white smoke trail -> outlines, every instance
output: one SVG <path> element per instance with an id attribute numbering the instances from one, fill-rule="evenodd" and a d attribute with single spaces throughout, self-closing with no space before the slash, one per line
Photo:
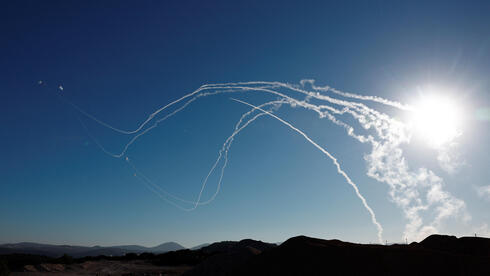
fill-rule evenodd
<path id="1" fill-rule="evenodd" d="M 315 86 L 315 80 L 311 79 L 303 79 L 299 82 L 303 88 L 306 84 L 310 84 L 313 89 L 319 91 L 329 92 L 329 91 L 344 97 L 356 99 L 360 100 L 371 101 L 379 103 L 386 105 L 395 107 L 402 110 L 413 110 L 413 107 L 403 104 L 399 102 L 393 101 L 376 96 L 370 96 L 362 95 L 341 91 L 337 89 L 333 88 L 329 86 Z"/>
<path id="2" fill-rule="evenodd" d="M 185 208 L 178 204 L 177 204 L 171 200 L 168 199 L 168 197 L 171 197 L 178 200 L 182 200 L 181 199 L 170 194 L 161 189 L 159 186 L 152 184 L 148 185 L 147 183 L 151 183 L 141 175 L 135 172 L 135 176 L 140 178 L 145 186 L 151 191 L 163 200 L 168 203 L 184 211 L 189 211 L 193 210 L 189 208 Z M 164 192 L 165 196 L 161 194 Z M 135 169 L 136 171 L 136 168 L 132 168 Z"/>
<path id="3" fill-rule="evenodd" d="M 370 214 L 372 223 L 375 225 L 378 231 L 378 239 L 381 244 L 383 240 L 382 236 L 383 228 L 377 220 L 374 212 L 371 208 L 367 203 L 367 202 L 360 192 L 357 186 L 350 178 L 342 169 L 336 158 L 323 148 L 315 142 L 302 131 L 292 125 L 288 122 L 273 114 L 261 108 L 240 100 L 231 98 L 233 100 L 252 107 L 257 109 L 266 114 L 276 119 L 287 126 L 301 135 L 310 143 L 332 160 L 337 169 L 337 172 L 342 175 L 345 179 L 354 189 L 358 197 L 362 202 L 365 208 Z"/>
<path id="4" fill-rule="evenodd" d="M 344 105 L 353 110 L 346 110 L 366 129 L 373 128 L 377 133 L 380 140 L 368 139 L 357 137 L 359 141 L 370 141 L 373 147 L 372 153 L 366 157 L 368 164 L 368 175 L 382 182 L 389 184 L 390 188 L 390 196 L 395 203 L 401 207 L 409 221 L 403 236 L 413 240 L 418 240 L 427 234 L 438 232 L 444 219 L 451 217 L 462 217 L 463 221 L 469 220 L 469 215 L 465 212 L 465 203 L 442 190 L 443 184 L 442 179 L 438 177 L 432 172 L 423 168 L 411 173 L 400 148 L 401 143 L 409 143 L 411 135 L 404 124 L 395 120 L 384 114 L 357 103 L 346 104 L 321 95 L 308 94 L 318 99 L 326 100 L 332 103 Z M 435 212 L 434 221 L 425 226 L 420 213 L 420 212 Z M 303 93 L 309 93 L 289 86 L 288 88 Z M 346 127 L 348 134 L 354 137 L 351 132 L 352 128 Z M 425 198 L 420 196 L 420 193 L 425 194 Z M 432 187 L 429 191 L 428 187 Z"/>
<path id="5" fill-rule="evenodd" d="M 273 94 L 282 97 L 288 98 L 292 100 L 296 100 L 274 90 L 266 89 L 268 88 L 283 87 L 292 91 L 298 92 L 306 96 L 327 101 L 334 104 L 346 106 L 352 108 L 373 112 L 377 114 L 377 112 L 368 108 L 364 104 L 350 102 L 336 99 L 328 96 L 299 89 L 291 85 L 278 82 L 270 82 L 256 81 L 254 82 L 243 82 L 219 84 L 209 84 L 201 86 L 196 90 L 168 104 L 161 107 L 148 116 L 149 117 L 134 130 L 130 131 L 120 129 L 102 121 L 69 101 L 65 100 L 77 110 L 84 115 L 103 126 L 123 134 L 134 134 L 142 130 L 149 122 L 155 118 L 155 116 L 172 106 L 192 96 L 197 95 L 201 91 L 213 89 L 219 89 L 228 90 L 228 92 L 233 92 L 233 90 L 254 91 L 258 91 Z M 266 85 L 261 87 L 250 87 L 250 85 Z M 210 93 L 211 94 L 217 94 L 220 92 Z"/>
<path id="6" fill-rule="evenodd" d="M 239 121 L 236 124 L 234 132 L 226 140 L 219 152 L 218 158 L 217 159 L 208 173 L 203 183 L 197 200 L 194 202 L 177 197 L 162 189 L 157 185 L 155 184 L 145 176 L 131 163 L 131 165 L 137 172 L 140 175 L 150 184 L 163 192 L 164 194 L 184 203 L 194 204 L 194 207 L 186 210 L 193 210 L 199 205 L 204 205 L 213 201 L 219 192 L 225 168 L 226 168 L 228 159 L 228 152 L 232 144 L 234 137 L 257 118 L 266 114 L 260 113 L 248 121 L 243 126 L 239 127 L 245 117 L 251 114 L 256 109 L 253 109 L 248 112 L 243 114 Z M 205 188 L 210 176 L 214 171 L 223 156 L 225 160 L 221 170 L 220 177 L 217 184 L 217 189 L 211 198 L 203 202 L 200 201 L 201 195 Z M 349 135 L 362 142 L 368 141 L 372 139 L 371 135 L 367 138 L 360 135 L 355 135 L 352 127 L 337 119 L 326 111 L 321 112 L 322 106 L 317 111 L 321 117 L 328 117 L 332 122 L 345 128 Z M 282 100 L 277 101 L 273 101 L 262 104 L 258 107 L 263 107 L 269 105 L 276 105 L 276 108 L 282 104 L 287 103 L 293 106 L 299 104 L 307 108 L 315 109 L 311 106 L 300 101 Z M 329 107 L 328 109 L 340 114 L 344 113 L 342 112 Z"/>
<path id="7" fill-rule="evenodd" d="M 251 114 L 255 109 L 252 110 L 243 114 L 240 119 L 237 123 L 233 132 L 226 140 L 223 145 L 218 154 L 218 158 L 217 159 L 211 168 L 202 184 L 199 194 L 196 201 L 191 201 L 183 199 L 174 195 L 163 189 L 152 181 L 137 169 L 135 165 L 127 158 L 125 159 L 135 171 L 137 175 L 141 176 L 141 179 L 163 193 L 165 196 L 170 197 L 178 201 L 194 205 L 192 208 L 185 208 L 179 205 L 179 208 L 187 211 L 191 211 L 195 209 L 199 205 L 203 205 L 211 203 L 216 197 L 219 193 L 223 177 L 228 161 L 228 153 L 234 139 L 237 134 L 238 134 L 250 124 L 254 121 L 261 116 L 265 115 L 265 113 L 260 113 L 256 115 L 241 126 L 240 126 L 244 118 Z M 200 201 L 203 192 L 207 184 L 209 178 L 216 168 L 220 161 L 224 155 L 224 160 L 220 175 L 215 193 L 211 197 L 211 198 L 203 202 Z M 285 102 L 281 100 L 279 101 L 272 101 L 261 105 L 260 108 L 268 105 L 279 105 Z"/>
<path id="8" fill-rule="evenodd" d="M 334 123 L 339 124 L 336 120 L 332 120 L 331 116 L 326 112 L 322 112 L 321 109 L 326 109 L 338 114 L 342 114 L 346 112 L 350 113 L 355 117 L 359 118 L 359 115 L 350 109 L 354 109 L 363 113 L 371 112 L 379 117 L 379 113 L 368 108 L 362 104 L 338 100 L 330 97 L 321 95 L 298 89 L 291 85 L 277 82 L 236 82 L 238 83 L 215 84 L 204 85 L 192 92 L 160 108 L 154 112 L 134 131 L 127 131 L 119 129 L 108 124 L 91 115 L 69 101 L 65 99 L 65 101 L 87 117 L 108 128 L 124 134 L 128 134 L 137 133 L 159 113 L 193 95 L 195 97 L 173 112 L 158 120 L 150 127 L 144 130 L 130 140 L 119 154 L 112 153 L 105 149 L 100 142 L 96 141 L 96 143 L 104 152 L 113 157 L 120 158 L 125 155 L 129 147 L 140 137 L 156 127 L 163 121 L 179 112 L 188 106 L 193 101 L 200 97 L 225 93 L 245 91 L 255 91 L 268 93 L 288 99 L 291 105 L 298 105 L 316 111 L 322 117 L 328 116 Z M 300 93 L 306 96 L 327 101 L 331 103 L 346 106 L 342 111 L 337 110 L 329 106 L 322 105 L 318 107 L 307 103 L 304 101 L 300 101 L 278 92 L 267 88 L 274 88 L 276 87 L 283 87 Z M 197 94 L 200 92 L 209 89 L 223 89 L 219 91 Z M 357 139 L 363 143 L 367 140 L 359 135 Z M 247 85 L 262 85 L 258 87 L 251 87 Z M 353 129 L 351 126 L 348 132 L 353 133 Z M 372 126 L 365 126 L 366 130 Z M 374 115 L 366 114 L 372 117 Z"/>
<path id="9" fill-rule="evenodd" d="M 333 161 L 337 168 L 337 170 L 355 190 L 356 194 L 360 199 L 363 205 L 370 214 L 372 222 L 376 227 L 378 231 L 378 238 L 379 242 L 382 242 L 382 227 L 377 221 L 374 212 L 367 203 L 367 202 L 360 192 L 358 188 L 355 184 L 341 168 L 340 165 L 332 155 L 317 144 L 301 131 L 268 111 L 263 110 L 262 107 L 266 105 L 286 103 L 284 100 L 265 103 L 259 106 L 255 106 L 239 100 L 233 99 L 239 102 L 252 106 L 254 109 L 242 115 L 239 121 L 236 125 L 233 133 L 224 143 L 216 161 L 207 175 L 202 185 L 197 199 L 194 203 L 194 207 L 190 208 L 184 208 L 180 206 L 178 207 L 182 209 L 188 211 L 194 210 L 199 205 L 203 205 L 213 201 L 219 192 L 221 183 L 222 183 L 223 174 L 227 164 L 227 159 L 228 151 L 232 143 L 235 136 L 252 122 L 260 116 L 267 114 L 277 119 L 302 135 L 311 143 L 329 157 Z M 212 197 L 205 202 L 200 202 L 201 197 L 208 181 L 209 177 L 214 170 L 221 159 L 224 152 L 225 160 L 221 172 L 216 191 Z M 151 183 L 151 185 L 157 188 L 168 196 L 186 203 L 193 203 L 190 201 L 184 200 L 168 193 L 152 182 L 145 176 L 143 176 L 145 181 Z M 244 124 L 243 126 L 239 127 L 244 118 L 256 109 L 264 112 L 258 114 Z M 330 119 L 336 123 L 349 129 L 352 136 L 352 128 L 331 116 Z M 131 164 L 134 169 L 137 170 L 135 166 Z M 142 172 L 137 171 L 140 176 Z"/>
<path id="10" fill-rule="evenodd" d="M 115 127 L 101 120 L 87 112 L 82 109 L 76 105 L 65 99 L 64 101 L 74 107 L 79 112 L 103 126 L 113 130 L 120 133 L 127 134 L 131 134 L 138 133 L 127 143 L 125 145 L 120 153 L 113 153 L 109 151 L 98 141 L 95 142 L 105 153 L 115 158 L 120 158 L 124 156 L 128 150 L 131 145 L 138 139 L 153 129 L 159 126 L 159 124 L 169 118 L 178 113 L 184 109 L 190 104 L 199 98 L 202 97 L 226 93 L 240 92 L 240 90 L 223 90 L 221 91 L 209 92 L 198 94 L 189 100 L 180 107 L 170 113 L 159 119 L 155 121 L 153 125 L 143 130 L 142 130 L 144 126 L 150 122 L 151 120 L 146 121 L 139 126 L 137 130 L 129 131 L 122 130 Z M 173 104 L 169 104 L 155 112 L 152 114 L 157 114 L 161 112 L 171 106 L 186 98 L 183 97 L 178 100 L 174 101 Z M 84 123 L 84 127 L 88 132 L 88 129 Z M 210 89 L 206 87 L 199 90 Z M 153 119 L 156 116 L 152 116 L 152 120 Z M 195 92 L 190 93 L 195 95 Z"/>
<path id="11" fill-rule="evenodd" d="M 132 130 L 124 130 L 113 126 L 99 119 L 93 115 L 87 112 L 78 106 L 71 102 L 65 99 L 65 101 L 81 113 L 91 119 L 103 126 L 113 130 L 122 134 L 133 134 L 137 133 L 143 129 L 147 124 L 155 118 L 155 116 L 172 106 L 190 97 L 195 95 L 204 90 L 211 90 L 217 88 L 214 86 L 221 86 L 219 85 L 209 84 L 205 84 L 207 85 L 203 85 L 194 91 L 179 98 L 179 99 L 175 100 L 170 103 L 159 108 L 149 115 L 146 120 L 141 123 L 136 129 Z M 262 82 L 267 85 L 266 87 L 270 86 L 273 83 Z M 257 84 L 260 82 L 249 82 L 249 85 Z M 223 89 L 223 86 L 218 88 Z"/>
<path id="12" fill-rule="evenodd" d="M 255 109 L 250 110 L 250 111 L 243 114 L 240 119 L 235 126 L 234 132 L 228 137 L 219 152 L 218 158 L 212 167 L 207 175 L 203 184 L 197 200 L 195 206 L 207 204 L 213 201 L 219 193 L 223 177 L 228 161 L 228 153 L 236 135 L 244 129 L 251 123 L 261 116 L 265 115 L 265 113 L 260 113 L 256 115 L 251 119 L 250 119 L 241 126 L 240 126 L 244 118 L 251 114 Z M 204 202 L 200 202 L 201 195 L 204 190 L 209 177 L 214 170 L 221 159 L 224 154 L 224 162 L 222 167 L 220 176 L 217 184 L 217 188 L 215 192 L 212 197 L 208 200 Z M 272 101 L 263 104 L 259 106 L 263 108 L 263 107 L 269 105 L 275 105 L 279 106 L 286 101 L 280 100 L 278 101 Z"/>
<path id="13" fill-rule="evenodd" d="M 124 156 L 131 145 L 139 138 L 158 126 L 162 122 L 186 108 L 192 102 L 201 97 L 226 93 L 233 93 L 245 91 L 260 91 L 269 93 L 288 98 L 287 96 L 272 90 L 264 89 L 269 86 L 250 88 L 252 87 L 219 87 L 216 89 L 224 89 L 220 91 L 210 92 L 199 94 L 195 93 L 207 89 L 211 89 L 214 87 L 206 86 L 202 86 L 201 88 L 187 95 L 187 96 L 196 95 L 182 106 L 164 117 L 155 121 L 155 123 L 151 126 L 141 131 L 146 124 L 148 124 L 155 116 L 157 114 L 189 97 L 182 97 L 163 107 L 152 113 L 152 115 L 135 130 L 131 131 L 127 131 L 119 129 L 101 120 L 80 108 L 76 105 L 65 99 L 63 100 L 69 104 L 82 114 L 93 120 L 103 126 L 123 134 L 134 134 L 140 131 L 141 132 L 136 135 L 125 145 L 120 153 L 113 153 L 104 148 L 101 143 L 97 141 L 96 144 L 107 154 L 116 158 L 120 158 Z M 84 128 L 88 131 L 88 129 L 84 124 Z"/>
<path id="14" fill-rule="evenodd" d="M 461 215 L 470 217 L 465 213 L 465 203 L 442 189 L 444 185 L 442 179 L 429 170 L 422 168 L 415 170 L 410 170 L 400 145 L 409 143 L 411 138 L 411 130 L 403 123 L 362 103 L 342 99 L 334 98 L 319 92 L 331 92 L 338 96 L 351 99 L 376 102 L 410 111 L 410 107 L 406 105 L 374 96 L 365 96 L 344 92 L 328 87 L 316 87 L 311 81 L 305 80 L 300 84 L 303 88 L 306 83 L 310 83 L 314 91 L 309 91 L 297 86 L 285 83 L 275 82 L 242 82 L 204 85 L 192 92 L 158 109 L 133 131 L 120 130 L 102 121 L 73 105 L 82 114 L 104 126 L 124 134 L 136 134 L 119 154 L 110 153 L 91 135 L 96 144 L 106 153 L 114 157 L 120 158 L 124 156 L 131 145 L 140 137 L 156 127 L 163 121 L 181 111 L 198 98 L 210 95 L 226 93 L 249 92 L 259 92 L 279 97 L 286 104 L 292 107 L 300 107 L 316 112 L 320 118 L 326 118 L 333 123 L 344 128 L 348 135 L 360 142 L 371 144 L 372 150 L 370 154 L 365 155 L 368 170 L 367 175 L 379 181 L 388 184 L 390 199 L 401 208 L 408 221 L 405 229 L 404 236 L 415 241 L 425 234 L 439 231 L 445 219 Z M 192 204 L 194 209 L 199 205 L 206 204 L 214 200 L 219 190 L 228 159 L 227 155 L 235 134 L 232 134 L 230 141 L 226 140 L 219 154 L 217 161 L 212 167 L 202 186 L 197 201 L 185 200 L 162 192 L 164 196 L 186 204 Z M 221 169 L 221 175 L 214 195 L 208 201 L 201 201 L 201 195 L 206 186 L 207 179 L 219 164 L 221 157 L 225 160 Z M 351 115 L 365 130 L 371 130 L 375 132 L 375 136 L 357 134 L 354 127 L 338 119 L 337 116 Z M 157 115 L 174 105 L 179 103 L 188 99 L 183 105 L 172 112 L 159 119 Z M 304 100 L 298 100 L 295 96 L 287 95 L 283 90 L 305 96 Z M 427 215 L 434 213 L 432 222 L 424 222 L 423 213 Z M 245 117 L 245 113 L 235 127 L 235 131 L 243 128 L 239 127 Z M 152 126 L 144 128 L 151 120 L 155 120 Z M 265 113 L 261 113 L 252 119 L 252 121 Z M 245 126 L 251 124 L 250 119 Z M 150 184 L 155 190 L 159 189 Z"/>
<path id="15" fill-rule="evenodd" d="M 175 111 L 156 121 L 152 127 L 146 129 L 133 138 L 125 147 L 123 151 L 117 155 L 109 153 L 111 156 L 116 157 L 122 157 L 125 153 L 130 145 L 139 137 L 143 135 L 150 130 L 154 128 L 162 121 L 179 112 L 189 105 L 193 101 L 199 97 L 219 94 L 229 92 L 239 92 L 242 90 L 258 91 L 265 92 L 281 96 L 287 99 L 289 104 L 293 106 L 299 105 L 308 109 L 314 110 L 322 117 L 326 116 L 333 122 L 338 125 L 342 126 L 348 130 L 349 135 L 362 142 L 366 142 L 368 139 L 362 136 L 353 134 L 353 128 L 338 120 L 326 111 L 321 111 L 323 108 L 334 112 L 338 114 L 342 114 L 347 110 L 340 111 L 328 106 L 323 106 L 317 107 L 302 101 L 298 101 L 283 94 L 260 87 L 247 87 L 223 85 L 219 87 L 215 84 L 214 88 L 232 89 L 231 88 L 240 89 L 237 91 L 231 90 L 227 90 L 205 93 L 197 95 Z M 207 204 L 213 200 L 219 192 L 220 187 L 223 175 L 227 162 L 227 154 L 233 140 L 234 136 L 240 132 L 245 127 L 259 116 L 259 115 L 255 117 L 239 129 L 237 129 L 244 117 L 251 112 L 246 112 L 242 117 L 235 127 L 235 132 L 228 138 L 220 151 L 218 158 L 209 172 L 205 179 L 198 197 L 197 201 L 194 202 L 195 206 L 193 209 L 199 205 Z M 226 146 L 225 157 L 225 162 L 222 168 L 221 174 L 215 194 L 207 202 L 200 202 L 201 195 L 207 183 L 209 177 L 216 167 L 220 160 L 225 146 Z M 185 200 L 172 195 L 167 192 L 162 190 L 165 194 L 185 203 L 192 203 L 192 201 Z M 286 101 L 274 101 L 261 105 L 262 106 L 273 104 L 284 103 Z M 101 145 L 97 141 L 97 145 L 102 148 L 104 152 L 108 153 Z M 158 187 L 158 184 L 150 183 L 155 186 Z M 265 83 L 256 83 L 260 85 Z M 274 86 L 277 84 L 269 84 Z M 149 181 L 147 177 L 144 178 Z"/>

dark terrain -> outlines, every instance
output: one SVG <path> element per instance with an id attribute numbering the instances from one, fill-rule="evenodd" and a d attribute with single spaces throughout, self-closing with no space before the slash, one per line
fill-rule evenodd
<path id="1" fill-rule="evenodd" d="M 184 249 L 186 249 L 178 243 L 172 242 L 164 243 L 154 247 L 147 247 L 136 245 L 127 245 L 106 247 L 98 246 L 91 246 L 93 247 L 84 246 L 54 245 L 33 243 L 23 242 L 25 243 L 7 244 L 0 245 L 0 254 L 20 253 L 23 254 L 33 254 L 56 258 L 66 254 L 76 258 L 91 256 L 97 256 L 101 255 L 112 256 L 122 256 L 128 253 L 162 253 Z"/>
<path id="2" fill-rule="evenodd" d="M 114 275 L 320 275 L 490 275 L 490 238 L 468 237 L 457 238 L 453 236 L 433 235 L 420 242 L 407 245 L 377 245 L 357 244 L 334 240 L 325 240 L 299 236 L 290 239 L 280 245 L 247 239 L 238 242 L 228 241 L 216 243 L 194 250 L 185 249 L 160 254 L 148 253 L 129 253 L 123 256 L 89 256 L 74 259 L 67 255 L 57 258 L 36 255 L 20 254 L 0 255 L 0 271 L 11 271 L 13 275 L 91 275 L 95 274 Z"/>

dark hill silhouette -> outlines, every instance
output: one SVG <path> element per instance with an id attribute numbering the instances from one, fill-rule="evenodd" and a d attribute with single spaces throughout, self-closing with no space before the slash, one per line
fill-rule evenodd
<path id="1" fill-rule="evenodd" d="M 202 243 L 204 244 L 200 244 L 189 249 L 194 250 L 198 250 L 204 247 L 206 247 L 210 245 L 210 243 Z"/>
<path id="2" fill-rule="evenodd" d="M 234 249 L 230 248 L 224 253 L 210 257 L 183 275 L 372 275 L 490 275 L 490 239 L 469 237 L 459 238 L 448 236 L 436 235 L 429 237 L 420 243 L 413 243 L 409 245 L 370 245 L 349 243 L 336 240 L 325 240 L 301 236 L 292 238 L 278 246 L 273 246 L 259 250 L 253 250 L 253 247 L 239 246 Z M 225 243 L 222 248 L 228 247 L 230 243 Z"/>
<path id="3" fill-rule="evenodd" d="M 233 272 L 236 268 L 245 264 L 251 257 L 262 253 L 262 251 L 276 247 L 276 244 L 267 243 L 250 239 L 245 239 L 238 242 L 234 241 L 230 241 L 218 242 L 202 248 L 198 251 L 210 256 L 191 270 L 183 274 L 188 276 L 195 275 L 232 275 L 228 273 Z"/>
<path id="4" fill-rule="evenodd" d="M 455 236 L 435 235 L 431 235 L 422 241 L 420 244 L 423 248 L 444 252 L 456 254 L 461 254 L 475 256 L 490 256 L 490 239 L 486 238 L 474 237 L 466 237 L 456 238 Z"/>
<path id="5" fill-rule="evenodd" d="M 149 251 L 145 251 L 147 252 L 156 253 L 160 253 L 185 249 L 184 247 L 179 244 L 175 242 L 167 242 L 154 247 L 148 248 L 151 250 Z"/>
<path id="6" fill-rule="evenodd" d="M 164 253 L 166 252 L 184 249 L 184 247 L 177 243 L 171 242 L 163 243 L 154 247 L 147 247 L 135 245 L 112 246 L 108 247 L 95 246 L 91 247 L 81 246 L 57 245 L 30 243 L 23 242 L 25 243 L 7 244 L 0 245 L 0 254 L 12 254 L 16 253 L 21 254 L 33 254 L 57 258 L 65 254 L 78 258 L 82 257 L 103 255 L 110 256 L 121 256 L 130 253 L 141 253 L 145 252 L 152 253 Z"/>
<path id="7" fill-rule="evenodd" d="M 101 249 L 103 247 L 88 247 L 80 246 L 58 245 L 41 244 L 33 243 L 18 243 L 14 244 L 6 244 L 0 245 L 0 254 L 12 254 L 16 253 L 21 254 L 33 254 L 46 256 L 51 257 L 59 257 L 66 254 L 73 256 L 83 256 L 84 252 Z"/>
<path id="8" fill-rule="evenodd" d="M 201 248 L 202 251 L 207 254 L 212 254 L 216 253 L 227 252 L 237 249 L 237 248 L 250 247 L 257 249 L 260 251 L 271 248 L 276 246 L 276 244 L 268 243 L 263 242 L 250 239 L 245 239 L 240 241 L 225 241 L 213 243 L 207 246 Z"/>
<path id="9" fill-rule="evenodd" d="M 475 238 L 467 238 L 459 239 L 452 237 L 439 235 L 435 237 L 431 236 L 419 244 L 386 246 L 380 245 L 366 245 L 349 243 L 336 240 L 322 240 L 302 236 L 289 239 L 279 247 L 266 251 L 250 260 L 243 266 L 235 269 L 235 275 L 315 275 L 336 274 L 350 275 L 354 274 L 403 275 L 490 275 L 489 239 Z M 473 252 L 472 256 L 466 253 Z"/>
<path id="10" fill-rule="evenodd" d="M 457 238 L 453 236 L 433 235 L 419 243 L 386 245 L 358 244 L 334 240 L 325 240 L 301 236 L 292 238 L 279 245 L 248 239 L 240 241 L 227 241 L 214 243 L 197 250 L 184 249 L 160 254 L 148 253 L 135 254 L 131 253 L 121 256 L 106 253 L 111 250 L 138 249 L 131 246 L 120 246 L 124 248 L 91 247 L 91 251 L 113 256 L 102 256 L 78 258 L 73 259 L 68 256 L 53 258 L 42 256 L 12 254 L 0 256 L 0 261 L 7 265 L 11 271 L 23 271 L 27 265 L 63 264 L 74 269 L 81 269 L 83 263 L 97 264 L 103 267 L 111 262 L 116 267 L 118 263 L 126 266 L 129 262 L 138 261 L 142 264 L 150 264 L 158 268 L 179 267 L 185 268 L 178 270 L 188 276 L 199 275 L 359 275 L 490 275 L 490 238 L 467 237 Z M 4 248 L 14 250 L 26 246 L 40 250 L 43 246 L 24 244 L 22 245 L 11 245 Z M 74 250 L 80 248 L 64 246 Z"/>
<path id="11" fill-rule="evenodd" d="M 148 248 L 143 246 L 135 245 L 122 245 L 118 246 L 113 246 L 110 248 L 115 248 L 125 250 L 132 252 L 141 252 L 147 250 L 148 250 Z"/>

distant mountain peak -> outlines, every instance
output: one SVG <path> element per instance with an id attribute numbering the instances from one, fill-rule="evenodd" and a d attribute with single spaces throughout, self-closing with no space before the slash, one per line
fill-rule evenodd
<path id="1" fill-rule="evenodd" d="M 151 251 L 156 253 L 159 252 L 163 252 L 174 251 L 184 249 L 186 248 L 175 242 L 166 242 L 164 243 L 163 243 L 154 247 L 149 248 Z"/>

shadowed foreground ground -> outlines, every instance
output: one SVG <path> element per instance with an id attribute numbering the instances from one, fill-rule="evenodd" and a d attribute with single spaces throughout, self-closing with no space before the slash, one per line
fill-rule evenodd
<path id="1" fill-rule="evenodd" d="M 69 276 L 82 275 L 182 275 L 183 272 L 191 268 L 187 266 L 177 266 L 169 267 L 153 265 L 145 261 L 136 260 L 130 261 L 122 261 L 100 260 L 98 261 L 88 261 L 78 264 L 71 264 L 67 265 L 59 264 L 51 264 L 29 265 L 25 266 L 23 272 L 12 272 L 11 276 L 18 275 L 65 275 Z"/>
<path id="2" fill-rule="evenodd" d="M 28 265 L 29 258 L 17 260 L 10 255 L 3 255 L 0 259 L 10 261 L 9 266 L 15 271 L 12 275 L 169 275 L 345 275 L 490 275 L 490 239 L 471 237 L 458 238 L 451 236 L 433 235 L 421 242 L 408 245 L 370 245 L 356 244 L 334 240 L 323 240 L 302 236 L 291 238 L 279 246 L 249 239 L 238 242 L 223 242 L 215 243 L 197 250 L 181 250 L 158 255 L 150 254 L 129 254 L 123 257 L 90 257 L 72 260 L 71 264 L 56 263 L 56 259 L 29 259 L 34 262 Z"/>

